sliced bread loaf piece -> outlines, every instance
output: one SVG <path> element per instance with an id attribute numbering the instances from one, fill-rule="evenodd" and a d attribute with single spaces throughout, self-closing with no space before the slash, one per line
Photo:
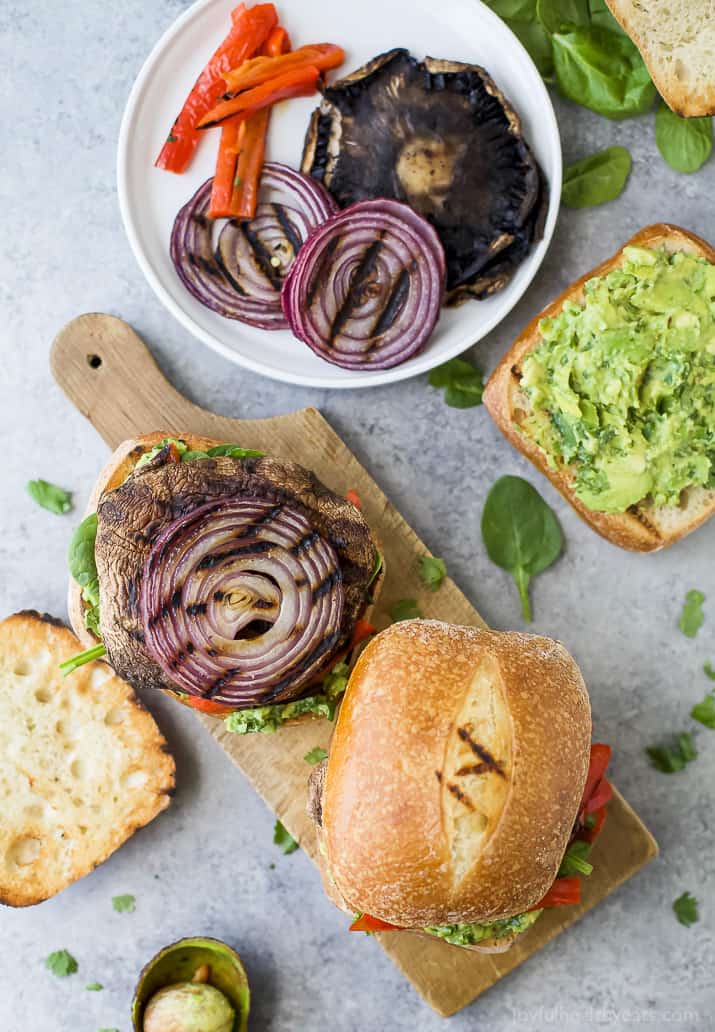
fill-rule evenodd
<path id="1" fill-rule="evenodd" d="M 530 401 L 521 387 L 521 365 L 526 355 L 537 347 L 541 340 L 539 325 L 542 319 L 555 316 L 567 301 L 583 303 L 583 286 L 589 279 L 604 276 L 623 262 L 622 249 L 571 285 L 560 296 L 533 319 L 504 356 L 489 380 L 484 393 L 484 403 L 499 428 L 513 445 L 530 459 L 548 478 L 585 521 L 604 537 L 620 547 L 635 551 L 648 552 L 670 545 L 693 530 L 715 513 L 715 490 L 696 487 L 684 491 L 678 506 L 657 508 L 643 502 L 623 512 L 600 512 L 589 509 L 573 491 L 574 469 L 568 466 L 549 467 L 545 454 L 536 442 L 519 429 L 531 412 Z M 702 239 L 679 227 L 661 223 L 644 228 L 624 245 L 695 253 L 715 264 L 715 250 Z"/>
<path id="2" fill-rule="evenodd" d="M 675 112 L 685 117 L 715 115 L 715 0 L 607 0 L 609 8 L 639 49 L 653 80 L 664 99 Z"/>
<path id="3" fill-rule="evenodd" d="M 127 839 L 169 805 L 174 786 L 175 763 L 151 714 L 142 706 L 131 687 L 114 674 L 105 662 L 91 662 L 64 679 L 58 665 L 82 648 L 77 639 L 59 620 L 26 610 L 0 621 L 0 903 L 13 906 L 29 906 L 51 897 L 107 859 Z"/>

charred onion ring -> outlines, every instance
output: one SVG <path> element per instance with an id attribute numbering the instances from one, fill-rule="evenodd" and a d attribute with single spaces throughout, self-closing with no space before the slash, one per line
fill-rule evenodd
<path id="1" fill-rule="evenodd" d="M 403 362 L 424 347 L 438 320 L 444 296 L 445 265 L 443 248 L 433 227 L 409 207 L 394 200 L 378 199 L 356 203 L 329 219 L 310 235 L 285 279 L 282 294 L 283 308 L 293 333 L 323 359 L 347 369 L 385 369 Z"/>
<path id="2" fill-rule="evenodd" d="M 188 694 L 238 708 L 279 700 L 286 689 L 293 698 L 296 688 L 308 682 L 319 672 L 339 639 L 344 600 L 342 577 L 335 549 L 313 529 L 305 517 L 288 506 L 257 499 L 225 499 L 206 504 L 168 524 L 154 542 L 145 562 L 139 601 L 147 651 L 177 686 Z"/>
<path id="3" fill-rule="evenodd" d="M 282 283 L 301 246 L 311 232 L 337 210 L 337 204 L 323 187 L 312 179 L 276 162 L 264 165 L 261 181 L 261 196 L 271 198 L 259 204 L 255 218 L 248 221 L 231 220 L 223 225 L 215 252 L 213 240 L 215 222 L 208 217 L 212 180 L 206 181 L 176 216 L 171 237 L 170 254 L 178 275 L 186 288 L 198 301 L 224 317 L 238 320 L 263 329 L 281 329 L 289 326 L 281 310 L 280 293 Z"/>

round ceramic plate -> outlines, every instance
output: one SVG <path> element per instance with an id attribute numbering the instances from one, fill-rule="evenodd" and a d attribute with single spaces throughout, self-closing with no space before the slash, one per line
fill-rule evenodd
<path id="1" fill-rule="evenodd" d="M 347 56 L 339 75 L 355 69 L 374 56 L 393 47 L 405 47 L 421 59 L 424 55 L 483 64 L 521 116 L 525 134 L 549 182 L 550 198 L 543 240 L 532 250 L 507 287 L 487 301 L 471 301 L 455 309 L 445 309 L 430 341 L 424 351 L 395 368 L 370 372 L 347 371 L 324 361 L 286 331 L 262 331 L 220 316 L 202 306 L 183 287 L 169 258 L 169 238 L 175 215 L 202 182 L 212 174 L 219 134 L 209 131 L 188 171 L 178 176 L 155 168 L 153 162 L 190 86 L 230 26 L 231 0 L 198 0 L 171 27 L 154 48 L 136 80 L 123 117 L 118 148 L 118 191 L 122 216 L 131 247 L 146 278 L 164 305 L 193 335 L 232 361 L 277 380 L 316 387 L 347 388 L 372 386 L 411 377 L 454 357 L 489 333 L 512 309 L 538 270 L 550 241 L 558 213 L 562 168 L 558 129 L 548 93 L 528 54 L 504 23 L 479 0 L 361 0 L 357 3 L 339 3 L 334 0 L 275 0 L 282 21 L 296 46 L 326 40 L 344 46 Z M 298 168 L 309 117 L 317 103 L 315 97 L 278 104 L 271 121 L 268 157 Z"/>

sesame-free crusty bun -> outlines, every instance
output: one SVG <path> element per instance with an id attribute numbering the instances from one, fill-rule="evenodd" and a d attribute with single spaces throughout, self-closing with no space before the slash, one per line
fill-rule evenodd
<path id="1" fill-rule="evenodd" d="M 537 904 L 554 882 L 576 819 L 589 763 L 591 728 L 589 700 L 579 669 L 561 644 L 543 637 L 518 633 L 503 633 L 419 620 L 398 623 L 376 636 L 361 655 L 352 674 L 335 729 L 323 782 L 312 812 L 319 824 L 322 861 L 331 899 L 348 909 L 369 914 L 399 927 L 416 929 L 455 923 L 484 923 L 522 913 Z"/>
<path id="2" fill-rule="evenodd" d="M 583 304 L 585 284 L 592 278 L 603 277 L 623 264 L 625 248 L 631 246 L 692 254 L 715 264 L 715 249 L 698 236 L 674 225 L 659 223 L 646 227 L 633 236 L 617 253 L 577 280 L 531 321 L 502 358 L 485 387 L 483 401 L 492 418 L 505 437 L 539 469 L 592 529 L 615 545 L 631 551 L 650 552 L 669 546 L 697 528 L 715 513 L 715 489 L 696 486 L 683 490 L 679 505 L 656 507 L 645 499 L 624 512 L 603 512 L 589 509 L 574 492 L 575 469 L 561 464 L 550 466 L 545 453 L 537 443 L 519 429 L 532 411 L 530 401 L 521 387 L 522 365 L 527 355 L 538 347 L 542 340 L 539 328 L 542 319 L 555 317 L 568 302 Z"/>
<path id="3" fill-rule="evenodd" d="M 129 685 L 113 674 L 105 663 L 90 662 L 64 678 L 58 665 L 80 650 L 78 640 L 59 620 L 33 611 L 20 612 L 0 623 L 0 903 L 17 907 L 33 905 L 51 897 L 92 870 L 168 806 L 174 789 L 175 763 L 151 714 L 144 708 Z"/>

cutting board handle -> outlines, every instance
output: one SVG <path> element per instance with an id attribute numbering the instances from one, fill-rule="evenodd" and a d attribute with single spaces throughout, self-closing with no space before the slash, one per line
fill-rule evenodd
<path id="1" fill-rule="evenodd" d="M 115 316 L 99 313 L 88 313 L 75 318 L 60 331 L 53 342 L 50 361 L 53 374 L 58 384 L 73 403 L 90 421 L 105 440 L 113 446 L 136 434 L 138 425 L 148 432 L 160 429 L 178 432 L 197 423 L 198 414 L 205 425 L 207 414 L 178 393 L 165 378 L 144 343 L 129 325 Z M 156 425 L 144 427 L 147 411 L 156 413 Z"/>

